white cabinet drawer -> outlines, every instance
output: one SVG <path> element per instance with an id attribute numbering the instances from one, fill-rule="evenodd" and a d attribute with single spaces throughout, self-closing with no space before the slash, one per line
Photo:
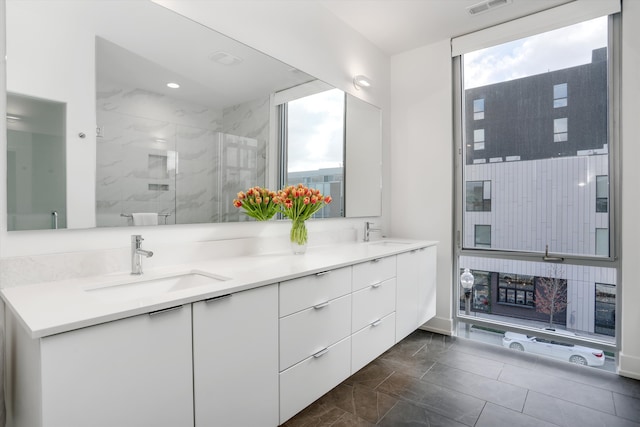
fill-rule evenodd
<path id="1" fill-rule="evenodd" d="M 364 263 L 357 264 L 353 266 L 353 292 L 358 290 L 376 283 L 379 283 L 396 276 L 396 256 L 390 256 L 372 260 Z"/>
<path id="2" fill-rule="evenodd" d="M 351 267 L 345 267 L 287 281 L 280 283 L 280 293 L 279 297 L 280 317 L 288 315 L 331 300 L 347 294 L 351 292 Z"/>
<path id="3" fill-rule="evenodd" d="M 355 332 L 377 320 L 381 319 L 395 310 L 396 298 L 396 279 L 392 278 L 372 285 L 353 293 L 352 312 L 352 332 Z"/>
<path id="4" fill-rule="evenodd" d="M 349 337 L 328 348 L 326 352 L 312 356 L 286 370 L 280 374 L 280 423 L 283 423 L 348 377 L 351 371 L 350 367 L 351 341 Z"/>
<path id="5" fill-rule="evenodd" d="M 356 333 L 352 335 L 352 374 L 359 370 L 395 344 L 395 312 L 387 316 L 371 325 L 367 326 Z"/>
<path id="6" fill-rule="evenodd" d="M 349 294 L 321 305 L 304 310 L 280 319 L 280 367 L 281 371 L 306 358 L 332 345 L 351 334 L 351 294 Z"/>

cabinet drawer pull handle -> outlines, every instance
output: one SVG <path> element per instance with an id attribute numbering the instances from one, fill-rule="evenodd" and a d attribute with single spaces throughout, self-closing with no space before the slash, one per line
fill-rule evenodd
<path id="1" fill-rule="evenodd" d="M 381 260 L 380 258 L 376 258 L 376 259 L 371 260 L 371 263 L 377 263 L 381 261 Z"/>
<path id="2" fill-rule="evenodd" d="M 381 324 L 382 323 L 382 319 L 379 319 L 371 323 L 371 326 L 374 327 L 375 327 Z"/>
<path id="3" fill-rule="evenodd" d="M 409 252 L 412 254 L 413 254 L 417 252 L 418 250 L 419 249 L 414 249 Z"/>
<path id="4" fill-rule="evenodd" d="M 222 295 L 214 297 L 204 300 L 205 303 L 208 303 L 217 301 L 230 298 L 234 294 L 225 294 L 223 295 Z"/>
<path id="5" fill-rule="evenodd" d="M 330 303 L 329 301 L 325 301 L 325 302 L 318 304 L 312 307 L 315 309 L 320 309 L 328 306 Z"/>
<path id="6" fill-rule="evenodd" d="M 148 313 L 149 316 L 154 316 L 169 312 L 178 310 L 182 309 L 183 306 L 181 304 L 180 306 L 176 306 L 164 309 L 153 311 Z"/>
<path id="7" fill-rule="evenodd" d="M 372 283 L 371 288 L 375 289 L 380 287 L 382 284 L 382 282 L 378 282 L 373 284 Z"/>
<path id="8" fill-rule="evenodd" d="M 329 349 L 330 348 L 325 348 L 321 350 L 314 354 L 313 355 L 314 358 L 319 358 L 328 353 Z"/>
<path id="9" fill-rule="evenodd" d="M 325 271 L 316 273 L 316 276 L 319 277 L 327 275 L 331 273 L 331 270 L 327 271 Z"/>

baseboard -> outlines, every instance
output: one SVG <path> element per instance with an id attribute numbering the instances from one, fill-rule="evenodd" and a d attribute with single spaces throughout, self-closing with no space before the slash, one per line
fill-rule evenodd
<path id="1" fill-rule="evenodd" d="M 619 375 L 638 380 L 640 380 L 640 357 L 627 355 L 620 351 L 619 356 L 619 365 L 618 373 Z"/>
<path id="2" fill-rule="evenodd" d="M 445 335 L 451 336 L 453 333 L 453 320 L 448 318 L 444 318 L 434 317 L 424 324 L 418 329 L 420 329 Z"/>

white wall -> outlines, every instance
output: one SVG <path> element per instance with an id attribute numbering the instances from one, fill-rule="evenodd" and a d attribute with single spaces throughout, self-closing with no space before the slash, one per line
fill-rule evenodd
<path id="1" fill-rule="evenodd" d="M 621 149 L 622 165 L 622 278 L 620 298 L 622 302 L 621 333 L 622 337 L 619 367 L 621 374 L 640 379 L 640 334 L 638 330 L 640 323 L 640 312 L 638 306 L 640 299 L 640 286 L 638 279 L 637 267 L 640 256 L 640 247 L 637 240 L 640 236 L 640 223 L 639 219 L 640 205 L 640 169 L 637 164 L 640 157 L 640 122 L 638 118 L 640 114 L 640 80 L 637 73 L 640 68 L 640 2 L 633 0 L 624 0 L 622 6 L 623 15 L 622 48 L 622 103 L 621 107 L 622 139 Z"/>
<path id="2" fill-rule="evenodd" d="M 189 11 L 199 18 L 206 18 L 208 25 L 270 55 L 378 106 L 383 109 L 383 149 L 386 158 L 389 151 L 388 113 L 389 109 L 389 60 L 384 54 L 337 18 L 325 10 L 308 4 L 302 5 L 292 2 L 253 2 L 249 8 L 243 1 L 219 1 L 215 2 L 188 2 Z M 140 232 L 145 235 L 147 247 L 168 242 L 187 242 L 244 237 L 288 234 L 288 227 L 283 224 L 221 224 L 166 226 L 155 228 L 139 228 L 131 227 L 106 229 L 6 232 L 6 140 L 5 121 L 0 121 L 1 142 L 0 149 L 0 257 L 5 257 L 125 247 L 129 244 L 129 235 Z M 310 232 L 351 227 L 362 228 L 365 219 L 338 219 L 315 221 L 309 225 Z M 369 90 L 356 91 L 352 83 L 353 74 L 367 74 L 375 85 Z M 3 62 L 0 71 L 0 90 L 5 91 L 6 70 Z M 4 16 L 5 0 L 0 0 L 2 12 L 0 33 L 4 36 L 5 20 Z M 388 188 L 388 165 L 385 165 L 383 185 Z M 6 111 L 4 97 L 0 97 L 0 114 Z M 95 156 L 87 156 L 87 161 L 95 163 Z M 5 61 L 5 53 L 0 51 L 0 61 Z M 4 42 L 0 48 L 4 50 Z"/>
<path id="3" fill-rule="evenodd" d="M 453 209 L 452 205 L 453 177 L 451 60 L 448 40 L 391 57 L 391 64 L 391 137 L 393 150 L 391 160 L 392 187 L 391 233 L 396 236 L 413 236 L 438 240 L 438 278 L 436 318 L 427 324 L 428 328 L 440 331 L 451 330 L 452 302 L 452 240 Z M 623 375 L 640 379 L 640 336 L 637 331 L 640 320 L 638 305 L 640 293 L 635 265 L 640 257 L 640 247 L 636 240 L 640 235 L 640 190 L 636 183 L 640 182 L 640 169 L 636 166 L 640 155 L 640 123 L 637 119 L 640 114 L 640 80 L 636 77 L 640 63 L 640 2 L 633 0 L 623 0 L 622 63 L 622 140 L 621 144 L 622 168 L 622 273 L 620 298 L 622 302 L 621 350 L 619 360 L 619 372 Z"/>
<path id="4" fill-rule="evenodd" d="M 437 266 L 437 298 L 436 317 L 427 324 L 430 329 L 448 334 L 452 332 L 452 253 L 453 199 L 452 96 L 451 57 L 449 39 L 395 56 L 391 58 L 391 138 L 392 144 L 391 159 L 391 236 L 439 240 Z"/>

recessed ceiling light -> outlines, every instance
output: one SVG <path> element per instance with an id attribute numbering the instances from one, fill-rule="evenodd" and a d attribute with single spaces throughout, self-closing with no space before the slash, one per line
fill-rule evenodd
<path id="1" fill-rule="evenodd" d="M 355 76 L 354 77 L 354 85 L 357 89 L 370 87 L 372 84 L 371 80 L 366 76 L 364 75 L 357 75 Z"/>
<path id="2" fill-rule="evenodd" d="M 174 89 L 176 89 L 180 87 L 180 85 L 179 84 L 174 82 L 169 82 L 171 83 L 167 83 L 167 87 Z"/>

